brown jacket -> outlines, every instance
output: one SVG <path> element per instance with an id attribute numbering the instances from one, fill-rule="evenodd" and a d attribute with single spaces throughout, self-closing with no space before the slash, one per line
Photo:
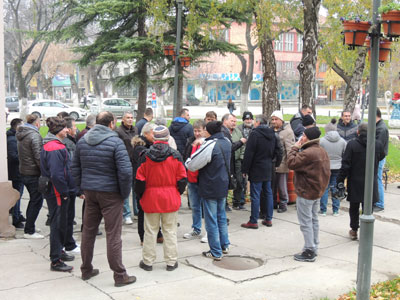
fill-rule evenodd
<path id="1" fill-rule="evenodd" d="M 290 125 L 284 123 L 282 127 L 276 131 L 279 133 L 280 140 L 282 147 L 283 152 L 282 161 L 280 165 L 276 168 L 276 172 L 279 173 L 289 173 L 289 169 L 287 165 L 287 155 L 288 153 L 291 149 L 295 142 L 295 137 L 292 129 Z"/>
<path id="2" fill-rule="evenodd" d="M 327 153 L 319 144 L 319 138 L 305 143 L 300 149 L 296 146 L 292 147 L 288 154 L 287 163 L 289 168 L 295 171 L 294 181 L 295 191 L 298 196 L 310 200 L 315 200 L 320 198 L 324 193 L 329 182 L 330 176 L 330 161 Z"/>

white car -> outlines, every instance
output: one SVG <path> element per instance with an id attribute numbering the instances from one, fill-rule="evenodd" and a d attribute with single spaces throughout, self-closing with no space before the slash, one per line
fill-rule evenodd
<path id="1" fill-rule="evenodd" d="M 59 113 L 64 111 L 68 113 L 73 118 L 76 120 L 87 117 L 87 111 L 83 109 L 75 107 L 70 106 L 66 104 L 56 100 L 36 100 L 28 103 L 28 113 L 38 115 L 41 119 L 44 115 L 46 118 L 55 116 Z"/>

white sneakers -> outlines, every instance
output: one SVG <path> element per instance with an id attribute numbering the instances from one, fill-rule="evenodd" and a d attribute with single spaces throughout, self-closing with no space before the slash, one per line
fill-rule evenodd
<path id="1" fill-rule="evenodd" d="M 75 244 L 77 245 L 73 250 L 67 251 L 64 249 L 67 254 L 69 255 L 73 255 L 80 254 L 81 252 L 80 246 L 79 244 Z"/>
<path id="2" fill-rule="evenodd" d="M 130 218 L 132 217 L 127 216 L 129 217 L 125 217 L 124 220 L 124 224 L 127 225 L 132 225 L 133 223 L 132 219 Z"/>
<path id="3" fill-rule="evenodd" d="M 185 233 L 183 236 L 184 239 L 192 239 L 201 238 L 201 233 L 194 230 L 188 233 Z"/>
<path id="4" fill-rule="evenodd" d="M 43 239 L 44 237 L 44 236 L 35 232 L 36 233 L 30 234 L 24 233 L 24 238 L 27 239 Z"/>

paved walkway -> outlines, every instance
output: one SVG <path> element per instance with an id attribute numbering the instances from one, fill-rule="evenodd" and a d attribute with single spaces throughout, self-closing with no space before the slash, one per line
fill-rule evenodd
<path id="1" fill-rule="evenodd" d="M 303 239 L 299 229 L 294 205 L 290 205 L 287 213 L 274 215 L 273 227 L 269 228 L 261 225 L 258 230 L 240 228 L 240 224 L 248 221 L 250 211 L 234 211 L 228 214 L 230 221 L 229 232 L 231 244 L 230 256 L 256 258 L 262 265 L 252 270 L 229 270 L 218 267 L 212 260 L 202 257 L 200 252 L 208 250 L 208 245 L 196 240 L 183 240 L 182 235 L 191 229 L 191 214 L 185 197 L 179 216 L 180 226 L 178 230 L 179 268 L 172 272 L 167 272 L 163 261 L 162 246 L 157 246 L 157 260 L 152 272 L 147 272 L 137 267 L 142 255 L 135 222 L 132 226 L 123 225 L 123 259 L 130 275 L 136 275 L 138 280 L 135 284 L 120 288 L 113 287 L 112 273 L 109 268 L 106 257 L 105 235 L 98 237 L 95 249 L 94 266 L 100 269 L 100 275 L 86 282 L 81 280 L 79 267 L 82 259 L 78 256 L 72 264 L 75 270 L 71 273 L 50 272 L 49 267 L 49 228 L 44 225 L 47 211 L 45 206 L 41 211 L 37 225 L 47 237 L 42 240 L 22 240 L 23 231 L 17 231 L 17 238 L 10 240 L 0 240 L 0 300 L 27 299 L 53 300 L 104 299 L 169 299 L 173 300 L 186 299 L 242 299 L 261 300 L 320 299 L 326 297 L 332 299 L 353 289 L 356 285 L 358 242 L 348 239 L 349 219 L 347 212 L 347 202 L 342 202 L 340 217 L 333 217 L 328 208 L 328 216 L 320 218 L 320 251 L 315 263 L 301 263 L 293 260 L 293 254 L 299 252 L 303 244 Z M 386 193 L 386 211 L 376 215 L 373 260 L 372 282 L 384 281 L 398 276 L 400 271 L 400 191 L 395 184 L 390 184 Z M 77 200 L 77 207 L 77 231 L 81 225 L 80 210 L 81 200 Z M 28 201 L 25 192 L 22 205 L 24 211 Z M 78 231 L 74 234 L 79 243 L 81 235 Z"/>

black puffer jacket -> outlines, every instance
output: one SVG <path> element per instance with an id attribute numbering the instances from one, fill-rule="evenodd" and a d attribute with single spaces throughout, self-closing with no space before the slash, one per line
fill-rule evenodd
<path id="1" fill-rule="evenodd" d="M 185 119 L 181 117 L 178 117 L 174 119 L 169 128 L 170 134 L 175 140 L 177 146 L 177 150 L 179 151 L 182 156 L 184 156 L 184 153 L 187 140 L 189 137 L 194 136 L 193 129 L 192 125 Z"/>
<path id="2" fill-rule="evenodd" d="M 43 142 L 42 138 L 37 128 L 29 124 L 24 125 L 19 127 L 17 131 L 16 136 L 18 143 L 19 168 L 21 175 L 40 176 L 40 153 L 42 148 Z"/>
<path id="3" fill-rule="evenodd" d="M 383 146 L 385 156 L 389 155 L 388 154 L 389 135 L 388 129 L 386 126 L 386 125 L 383 120 L 379 120 L 376 124 L 376 139 L 380 141 Z"/>
<path id="4" fill-rule="evenodd" d="M 79 191 L 85 190 L 111 192 L 119 193 L 123 199 L 127 198 L 130 193 L 132 182 L 132 167 L 125 145 L 118 136 L 118 134 L 105 126 L 97 124 L 91 130 L 87 132 L 83 138 L 79 140 L 72 164 L 72 172 Z"/>
<path id="5" fill-rule="evenodd" d="M 15 138 L 16 133 L 15 129 L 11 128 L 6 132 L 7 136 L 7 151 L 8 173 L 8 179 L 11 180 L 21 180 L 21 177 L 19 171 L 19 163 L 18 152 L 17 143 L 16 136 Z"/>
<path id="6" fill-rule="evenodd" d="M 357 137 L 357 132 L 358 126 L 351 121 L 347 124 L 344 124 L 342 119 L 340 119 L 337 126 L 337 130 L 340 136 L 347 142 Z"/>

